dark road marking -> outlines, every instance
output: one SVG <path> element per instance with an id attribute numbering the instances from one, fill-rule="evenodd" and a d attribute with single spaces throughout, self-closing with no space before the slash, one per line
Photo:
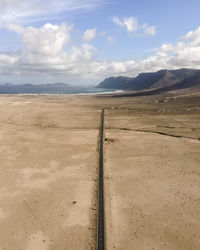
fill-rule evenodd
<path id="1" fill-rule="evenodd" d="M 101 116 L 99 142 L 99 174 L 98 193 L 98 209 L 97 228 L 97 250 L 105 250 L 105 229 L 104 206 L 104 180 L 103 161 L 103 155 L 104 135 L 104 109 L 102 109 Z"/>

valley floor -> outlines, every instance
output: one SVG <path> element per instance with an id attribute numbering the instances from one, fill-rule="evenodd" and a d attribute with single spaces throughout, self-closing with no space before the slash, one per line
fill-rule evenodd
<path id="1" fill-rule="evenodd" d="M 34 250 L 95 249 L 96 235 L 98 160 L 98 150 L 99 130 L 101 109 L 105 107 L 105 118 L 104 151 L 106 238 L 107 249 L 141 250 L 158 249 L 174 250 L 181 249 L 195 250 L 200 249 L 200 169 L 200 100 L 198 96 L 173 97 L 163 96 L 119 98 L 106 96 L 62 96 L 12 95 L 10 96 L 0 96 L 0 212 L 0 249 L 24 250 Z"/>

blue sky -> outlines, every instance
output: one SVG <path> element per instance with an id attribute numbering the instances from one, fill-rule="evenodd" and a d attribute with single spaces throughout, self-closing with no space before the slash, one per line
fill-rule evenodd
<path id="1" fill-rule="evenodd" d="M 184 67 L 193 68 L 200 68 L 200 22 L 199 18 L 200 2 L 196 0 L 152 0 L 128 1 L 116 0 L 62 0 L 58 2 L 54 0 L 0 0 L 0 68 L 1 82 L 24 83 L 66 82 L 72 85 L 83 84 L 95 84 L 107 77 L 121 75 L 134 76 L 141 72 L 155 71 L 162 68 L 173 69 Z"/>

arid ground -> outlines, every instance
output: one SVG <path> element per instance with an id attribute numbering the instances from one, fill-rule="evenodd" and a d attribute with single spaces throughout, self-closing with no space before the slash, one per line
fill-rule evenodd
<path id="1" fill-rule="evenodd" d="M 38 250 L 95 249 L 96 239 L 97 195 L 98 171 L 98 150 L 99 130 L 101 109 L 105 108 L 104 152 L 106 243 L 107 249 L 128 250 L 200 250 L 200 96 L 159 96 L 119 98 L 110 96 L 40 95 L 1 95 L 0 100 L 0 249 L 13 250 Z"/>

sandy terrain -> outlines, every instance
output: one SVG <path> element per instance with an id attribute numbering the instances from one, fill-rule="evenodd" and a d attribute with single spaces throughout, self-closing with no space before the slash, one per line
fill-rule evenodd
<path id="1" fill-rule="evenodd" d="M 199 170 L 200 160 L 200 97 L 180 97 L 175 99 L 164 96 L 129 98 L 118 98 L 86 96 L 0 96 L 0 238 L 0 249 L 15 250 L 38 250 L 95 249 L 96 235 L 96 223 L 98 159 L 98 139 L 101 108 L 105 108 L 105 155 L 106 239 L 107 249 L 146 250 L 152 249 L 183 250 L 195 250 L 200 249 L 200 174 Z"/>
<path id="2" fill-rule="evenodd" d="M 28 97 L 1 97 L 0 102 L 0 184 L 0 249 L 17 250 L 41 250 L 54 249 L 58 250 L 75 249 L 94 249 L 95 243 L 96 198 L 97 160 L 97 146 L 99 119 L 100 111 L 80 107 L 83 106 L 74 98 L 69 97 L 65 99 L 57 97 Z"/>
<path id="3" fill-rule="evenodd" d="M 200 165 L 200 132 L 200 114 L 199 110 L 200 106 L 198 103 L 185 102 L 181 99 L 176 101 L 178 104 L 170 104 L 170 101 L 152 104 L 151 100 L 148 100 L 149 108 L 143 109 L 146 104 L 142 103 L 127 106 L 122 109 L 111 109 L 106 111 L 105 154 L 105 169 L 106 195 L 107 249 L 146 250 L 158 250 L 162 249 L 171 250 L 200 250 L 200 173 L 199 169 Z M 190 104 L 190 108 L 186 106 Z"/>

